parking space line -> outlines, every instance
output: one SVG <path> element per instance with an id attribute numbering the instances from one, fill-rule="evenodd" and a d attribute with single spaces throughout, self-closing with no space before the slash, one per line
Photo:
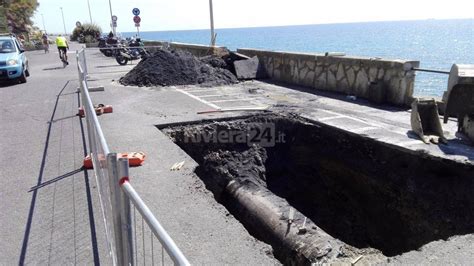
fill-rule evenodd
<path id="1" fill-rule="evenodd" d="M 356 128 L 358 129 L 350 130 L 350 131 L 354 133 L 360 133 L 371 130 L 377 129 L 380 127 L 369 126 L 368 127 Z"/>
<path id="2" fill-rule="evenodd" d="M 327 117 L 319 118 L 318 121 L 326 121 L 335 119 L 344 118 L 346 117 L 342 115 L 336 115 L 338 116 Z"/>
<path id="3" fill-rule="evenodd" d="M 415 140 L 412 139 L 412 140 L 400 142 L 397 144 L 404 147 L 420 144 L 426 145 L 421 139 Z"/>
<path id="4" fill-rule="evenodd" d="M 187 91 L 180 89 L 176 89 L 177 91 L 182 93 L 196 100 L 200 101 L 200 102 L 205 104 L 215 109 L 221 109 L 221 107 L 210 102 L 202 99 L 200 98 L 199 97 L 187 92 Z"/>
<path id="5" fill-rule="evenodd" d="M 206 95 L 200 95 L 198 96 L 204 98 L 209 97 L 225 97 L 232 96 L 247 95 L 245 94 L 239 93 L 237 94 L 222 94 Z"/>
<path id="6" fill-rule="evenodd" d="M 198 92 L 213 91 L 218 91 L 218 89 L 216 88 L 212 89 L 190 89 L 182 90 L 187 92 L 189 93 Z"/>
<path id="7" fill-rule="evenodd" d="M 222 100 L 210 101 L 210 103 L 214 103 L 227 102 L 245 101 L 251 101 L 255 99 L 256 98 L 243 98 L 241 99 L 232 99 Z"/>

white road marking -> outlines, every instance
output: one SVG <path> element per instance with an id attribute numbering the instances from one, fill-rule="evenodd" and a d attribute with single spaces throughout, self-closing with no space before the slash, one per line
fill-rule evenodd
<path id="1" fill-rule="evenodd" d="M 339 118 L 345 118 L 362 123 L 372 127 L 381 128 L 382 128 L 387 131 L 400 135 L 402 135 L 406 136 L 406 129 L 401 129 L 401 131 L 394 130 L 388 127 L 381 123 L 379 123 L 371 122 L 360 119 L 342 114 L 337 112 L 326 110 L 318 110 L 320 111 L 335 115 L 330 119 Z M 318 121 L 322 121 L 321 119 L 325 119 L 326 118 L 322 118 L 318 120 Z M 334 125 L 340 127 L 342 126 L 336 125 Z"/>
<path id="2" fill-rule="evenodd" d="M 427 145 L 420 139 L 418 140 L 411 140 L 397 143 L 399 144 L 397 145 L 404 146 L 404 147 L 420 144 L 422 144 Z"/>
<path id="3" fill-rule="evenodd" d="M 223 100 L 209 101 L 212 103 L 229 102 L 244 101 L 251 101 L 255 99 L 256 98 L 244 98 L 240 99 L 231 99 Z"/>
<path id="4" fill-rule="evenodd" d="M 212 103 L 202 99 L 192 94 L 187 92 L 187 91 L 180 89 L 176 89 L 177 91 L 182 93 L 188 96 L 205 104 L 215 109 L 219 110 L 222 108 Z"/>
<path id="5" fill-rule="evenodd" d="M 247 94 L 238 93 L 236 94 L 221 94 L 205 95 L 200 95 L 198 96 L 202 98 L 211 97 L 221 97 L 236 96 L 245 95 Z"/>
<path id="6" fill-rule="evenodd" d="M 238 106 L 229 108 L 230 109 L 248 110 L 265 110 L 269 108 L 269 106 Z"/>
<path id="7" fill-rule="evenodd" d="M 316 120 L 323 122 L 322 121 L 334 120 L 333 119 L 345 118 L 345 116 L 339 115 L 338 116 L 326 117 L 320 118 Z"/>
<path id="8" fill-rule="evenodd" d="M 350 131 L 354 133 L 360 133 L 371 130 L 375 129 L 379 129 L 379 127 L 367 126 L 369 127 L 356 128 L 358 129 L 350 130 Z"/>
<path id="9" fill-rule="evenodd" d="M 342 114 L 335 112 L 327 110 L 321 110 L 323 111 L 338 116 L 349 119 L 356 121 L 372 126 L 378 126 L 378 125 L 356 118 Z"/>
<path id="10" fill-rule="evenodd" d="M 201 92 L 212 91 L 216 91 L 219 89 L 215 88 L 213 89 L 186 89 L 185 91 L 190 93 L 197 92 Z"/>

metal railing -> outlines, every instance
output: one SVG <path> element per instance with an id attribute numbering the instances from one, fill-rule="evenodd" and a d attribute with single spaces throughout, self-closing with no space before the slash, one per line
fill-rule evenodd
<path id="1" fill-rule="evenodd" d="M 77 66 L 79 78 L 81 101 L 84 109 L 90 153 L 98 186 L 100 202 L 104 220 L 107 243 L 111 260 L 114 265 L 137 265 L 140 259 L 145 264 L 155 265 L 155 251 L 154 238 L 158 239 L 161 246 L 161 264 L 165 265 L 165 252 L 175 265 L 190 265 L 186 258 L 132 186 L 129 180 L 129 166 L 128 159 L 124 158 L 118 159 L 116 153 L 110 152 L 89 94 L 89 88 L 87 82 L 87 67 L 85 49 L 76 53 Z M 145 240 L 146 230 L 145 223 L 147 224 L 150 235 L 150 245 L 146 247 Z M 141 217 L 141 231 L 137 222 L 137 210 Z M 142 237 L 141 243 L 137 240 Z"/>

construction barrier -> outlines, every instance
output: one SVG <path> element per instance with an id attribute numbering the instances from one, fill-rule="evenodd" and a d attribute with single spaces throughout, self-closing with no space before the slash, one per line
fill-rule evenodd
<path id="1" fill-rule="evenodd" d="M 139 166 L 145 161 L 145 154 L 141 152 L 137 153 L 116 153 L 109 150 L 106 139 L 99 122 L 97 114 L 112 112 L 112 106 L 93 106 L 87 82 L 88 75 L 85 49 L 76 52 L 79 81 L 79 89 L 82 105 L 78 115 L 85 117 L 89 146 L 89 156 L 84 159 L 84 168 L 93 169 L 98 187 L 102 214 L 104 220 L 106 237 L 109 250 L 109 256 L 113 265 L 137 265 L 139 261 L 145 264 L 153 264 L 160 262 L 154 260 L 156 250 L 161 252 L 161 264 L 165 265 L 165 255 L 166 253 L 175 265 L 190 265 L 186 258 L 140 197 L 131 184 L 129 178 L 129 166 Z M 150 245 L 146 247 L 145 240 L 150 237 Z M 152 244 L 155 238 L 162 246 Z M 141 218 L 141 230 L 136 218 Z M 148 230 L 143 224 L 148 224 Z M 141 236 L 142 241 L 138 241 Z M 141 246 L 138 242 L 143 243 Z"/>

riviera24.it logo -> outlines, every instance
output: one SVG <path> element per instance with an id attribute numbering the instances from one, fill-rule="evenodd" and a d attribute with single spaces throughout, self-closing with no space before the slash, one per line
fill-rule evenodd
<path id="1" fill-rule="evenodd" d="M 255 144 L 264 147 L 272 147 L 279 143 L 285 143 L 285 133 L 276 131 L 274 123 L 261 123 L 250 125 L 243 129 L 230 129 L 217 126 L 210 126 L 200 131 L 186 132 L 184 141 L 188 143 L 199 143 L 242 144 L 246 144 L 250 146 Z"/>

